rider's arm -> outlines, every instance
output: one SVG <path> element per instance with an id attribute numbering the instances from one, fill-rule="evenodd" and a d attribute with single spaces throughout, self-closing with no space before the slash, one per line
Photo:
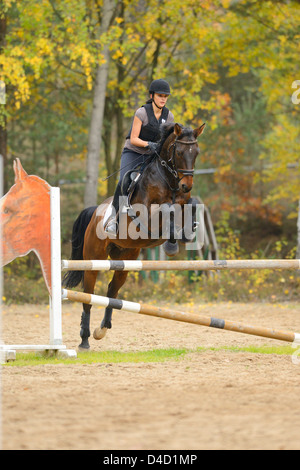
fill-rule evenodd
<path id="1" fill-rule="evenodd" d="M 132 128 L 131 131 L 130 140 L 131 144 L 140 147 L 147 147 L 149 143 L 139 138 L 140 132 L 141 132 L 142 122 L 137 116 L 135 116 L 133 122 Z"/>

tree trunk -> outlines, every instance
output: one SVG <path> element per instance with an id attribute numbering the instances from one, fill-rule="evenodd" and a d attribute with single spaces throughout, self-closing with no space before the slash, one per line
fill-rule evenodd
<path id="1" fill-rule="evenodd" d="M 104 140 L 105 144 L 105 153 L 107 172 L 109 177 L 107 181 L 107 197 L 112 196 L 115 190 L 116 184 L 119 178 L 120 160 L 122 149 L 124 145 L 125 136 L 124 135 L 124 125 L 123 127 L 124 118 L 122 108 L 120 107 L 119 100 L 122 100 L 123 94 L 117 86 L 112 101 L 106 103 L 107 114 L 105 114 L 106 120 L 106 127 Z M 124 67 L 122 63 L 118 61 L 117 65 L 118 77 L 118 85 L 122 84 L 124 77 Z M 124 19 L 124 2 L 122 2 L 117 16 Z M 111 140 L 114 129 L 117 135 L 113 137 L 113 142 L 116 142 L 115 146 L 110 144 L 112 144 Z M 113 158 L 113 147 L 115 152 Z M 116 127 L 112 124 L 116 122 Z M 120 40 L 122 45 L 122 37 Z M 124 22 L 122 24 L 124 28 Z"/>
<path id="2" fill-rule="evenodd" d="M 113 118 L 113 112 L 110 103 L 108 99 L 106 99 L 105 106 L 105 118 L 103 124 L 103 128 L 104 130 L 103 135 L 104 151 L 106 167 L 108 179 L 107 180 L 107 196 L 112 195 L 111 188 L 111 180 L 114 176 L 110 176 L 113 172 L 112 151 L 111 146 L 112 148 L 111 141 L 112 132 Z"/>
<path id="3" fill-rule="evenodd" d="M 108 195 L 112 195 L 114 193 L 115 187 L 120 175 L 116 173 L 120 167 L 120 160 L 125 138 L 124 133 L 124 118 L 122 109 L 119 104 L 119 100 L 121 99 L 122 95 L 119 89 L 117 93 L 117 98 L 115 107 L 116 127 L 117 136 L 116 137 L 116 143 L 115 154 L 113 164 L 113 170 L 114 174 L 109 181 L 108 188 Z M 122 83 L 124 76 L 124 71 L 122 66 L 118 63 L 118 82 Z"/>
<path id="4" fill-rule="evenodd" d="M 86 165 L 86 180 L 84 200 L 85 208 L 97 204 L 97 195 L 99 168 L 102 126 L 104 111 L 105 99 L 109 62 L 109 45 L 105 44 L 103 51 L 105 62 L 98 66 L 95 85 L 94 89 L 93 106 L 90 126 L 88 144 L 88 151 Z M 110 22 L 113 14 L 115 4 L 115 0 L 104 0 L 103 2 L 101 26 L 100 32 L 102 34 L 108 31 Z"/>

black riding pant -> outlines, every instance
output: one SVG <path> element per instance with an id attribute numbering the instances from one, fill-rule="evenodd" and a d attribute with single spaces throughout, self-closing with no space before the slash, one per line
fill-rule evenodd
<path id="1" fill-rule="evenodd" d="M 121 187 L 122 182 L 123 178 L 128 171 L 133 170 L 137 166 L 143 164 L 150 155 L 146 154 L 143 155 L 126 148 L 124 148 L 121 156 L 120 171 L 120 178 L 116 188 L 113 201 L 113 205 L 117 214 L 119 207 L 119 197 L 122 196 Z"/>

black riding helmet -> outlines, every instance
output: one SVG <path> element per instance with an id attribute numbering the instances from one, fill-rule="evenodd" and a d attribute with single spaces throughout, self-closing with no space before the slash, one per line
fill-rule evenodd
<path id="1" fill-rule="evenodd" d="M 171 94 L 170 87 L 167 81 L 166 81 L 162 79 L 155 79 L 157 80 L 153 80 L 150 86 L 149 90 L 149 94 L 156 93 L 169 95 Z"/>

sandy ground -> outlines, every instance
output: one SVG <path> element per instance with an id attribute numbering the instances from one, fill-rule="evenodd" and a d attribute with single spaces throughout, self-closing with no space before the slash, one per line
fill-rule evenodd
<path id="1" fill-rule="evenodd" d="M 49 365 L 26 367 L 2 367 L 2 405 L 3 449 L 88 450 L 134 450 L 259 449 L 300 449 L 300 404 L 299 397 L 300 365 L 293 364 L 291 356 L 270 355 L 212 349 L 188 354 L 182 360 L 157 363 L 133 363 L 81 365 L 75 362 L 71 365 Z M 189 348 L 193 350 L 200 346 L 207 348 L 228 346 L 263 345 L 283 345 L 287 343 L 262 338 L 121 312 L 114 312 L 113 328 L 103 340 L 98 342 L 91 338 L 92 350 L 142 351 L 157 348 Z M 299 305 L 244 304 L 224 303 L 187 307 L 190 311 L 255 325 L 300 332 L 300 316 Z M 4 341 L 8 344 L 43 344 L 49 342 L 49 319 L 47 306 L 4 306 L 2 322 Z M 76 349 L 79 342 L 79 328 L 81 308 L 78 304 L 63 304 L 63 341 L 69 349 Z M 92 330 L 99 324 L 104 309 L 93 308 Z"/>

